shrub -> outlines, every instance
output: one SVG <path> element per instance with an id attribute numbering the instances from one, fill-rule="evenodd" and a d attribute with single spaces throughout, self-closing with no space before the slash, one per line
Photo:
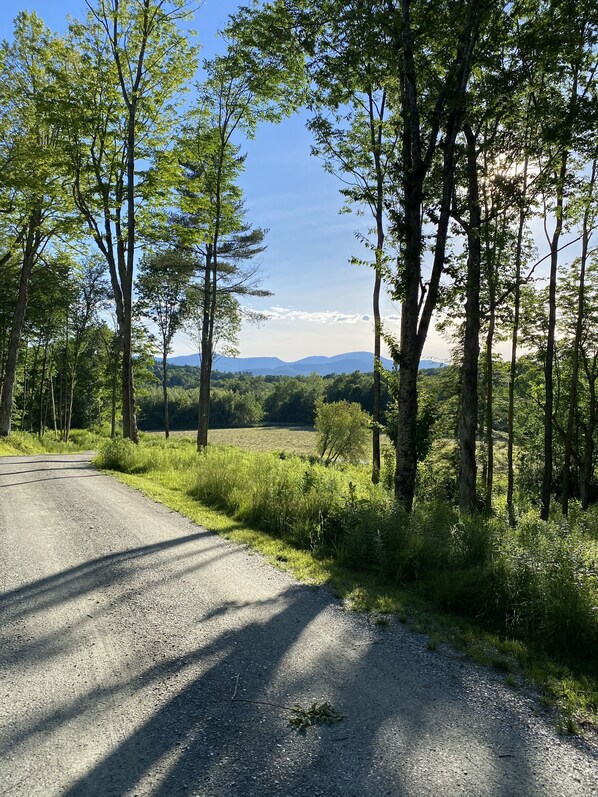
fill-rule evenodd
<path id="1" fill-rule="evenodd" d="M 363 411 L 360 405 L 356 403 L 351 403 L 344 401 L 329 403 L 318 401 L 316 405 L 315 427 L 317 434 L 317 451 L 321 458 L 328 464 L 337 462 L 340 458 L 353 464 L 364 459 L 371 419 L 369 415 Z"/>
<path id="2" fill-rule="evenodd" d="M 94 460 L 94 464 L 98 467 L 128 473 L 139 471 L 140 465 L 138 447 L 131 441 L 127 439 L 117 437 L 102 444 Z"/>

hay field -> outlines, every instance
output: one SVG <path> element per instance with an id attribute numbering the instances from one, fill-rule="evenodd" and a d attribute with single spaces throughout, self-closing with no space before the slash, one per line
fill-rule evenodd
<path id="1" fill-rule="evenodd" d="M 307 455 L 315 454 L 316 434 L 314 428 L 302 426 L 265 426 L 259 427 L 221 429 L 209 429 L 208 442 L 213 445 L 228 445 L 251 451 L 279 451 Z M 172 438 L 184 436 L 194 438 L 196 431 L 175 431 L 170 433 Z"/>

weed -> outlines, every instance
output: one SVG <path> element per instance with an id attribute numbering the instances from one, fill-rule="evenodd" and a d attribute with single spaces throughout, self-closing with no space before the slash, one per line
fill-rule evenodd
<path id="1" fill-rule="evenodd" d="M 291 709 L 291 715 L 289 722 L 294 728 L 300 731 L 304 731 L 313 725 L 325 723 L 334 724 L 339 722 L 344 718 L 327 700 L 320 703 L 315 702 L 306 708 L 296 703 Z"/>
<path id="2" fill-rule="evenodd" d="M 559 734 L 564 735 L 568 734 L 577 735 L 581 734 L 581 729 L 571 714 L 565 714 L 559 716 L 556 722 L 556 729 Z"/>

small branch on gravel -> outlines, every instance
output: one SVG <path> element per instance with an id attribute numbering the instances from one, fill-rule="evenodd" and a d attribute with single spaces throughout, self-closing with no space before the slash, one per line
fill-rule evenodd
<path id="1" fill-rule="evenodd" d="M 231 698 L 231 702 L 242 702 L 251 704 L 272 706 L 273 707 L 279 708 L 290 711 L 292 710 L 292 707 L 271 702 L 267 701 L 260 701 L 241 698 L 236 697 L 238 689 L 239 684 L 240 674 L 237 674 L 236 679 L 235 688 L 233 694 Z"/>
<path id="2" fill-rule="evenodd" d="M 299 731 L 304 731 L 310 726 L 323 723 L 336 723 L 341 721 L 342 717 L 332 705 L 326 700 L 319 704 L 315 702 L 307 709 L 297 703 L 292 706 L 283 705 L 269 701 L 252 700 L 237 697 L 240 675 L 237 673 L 234 690 L 231 700 L 231 704 L 237 702 L 274 707 L 291 712 L 289 723 Z"/>
<path id="3" fill-rule="evenodd" d="M 233 694 L 231 698 L 232 703 L 235 699 L 237 693 L 239 682 L 240 674 L 237 674 L 236 678 L 235 687 Z"/>

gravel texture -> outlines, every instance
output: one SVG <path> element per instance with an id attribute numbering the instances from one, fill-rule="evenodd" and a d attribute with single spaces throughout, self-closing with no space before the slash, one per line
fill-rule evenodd
<path id="1" fill-rule="evenodd" d="M 91 468 L 86 455 L 0 458 L 0 796 L 15 797 L 335 797 L 451 797 L 458 795 L 505 797 L 585 797 L 598 794 L 598 754 L 582 740 L 557 735 L 552 718 L 529 691 L 507 688 L 502 677 L 469 663 L 450 650 L 430 651 L 425 637 L 409 633 L 403 626 L 378 627 L 363 616 L 348 613 L 324 590 L 301 585 L 244 548 L 228 542 Z M 289 724 L 288 705 L 307 704 L 326 699 L 344 716 L 342 722 L 297 732 Z"/>

